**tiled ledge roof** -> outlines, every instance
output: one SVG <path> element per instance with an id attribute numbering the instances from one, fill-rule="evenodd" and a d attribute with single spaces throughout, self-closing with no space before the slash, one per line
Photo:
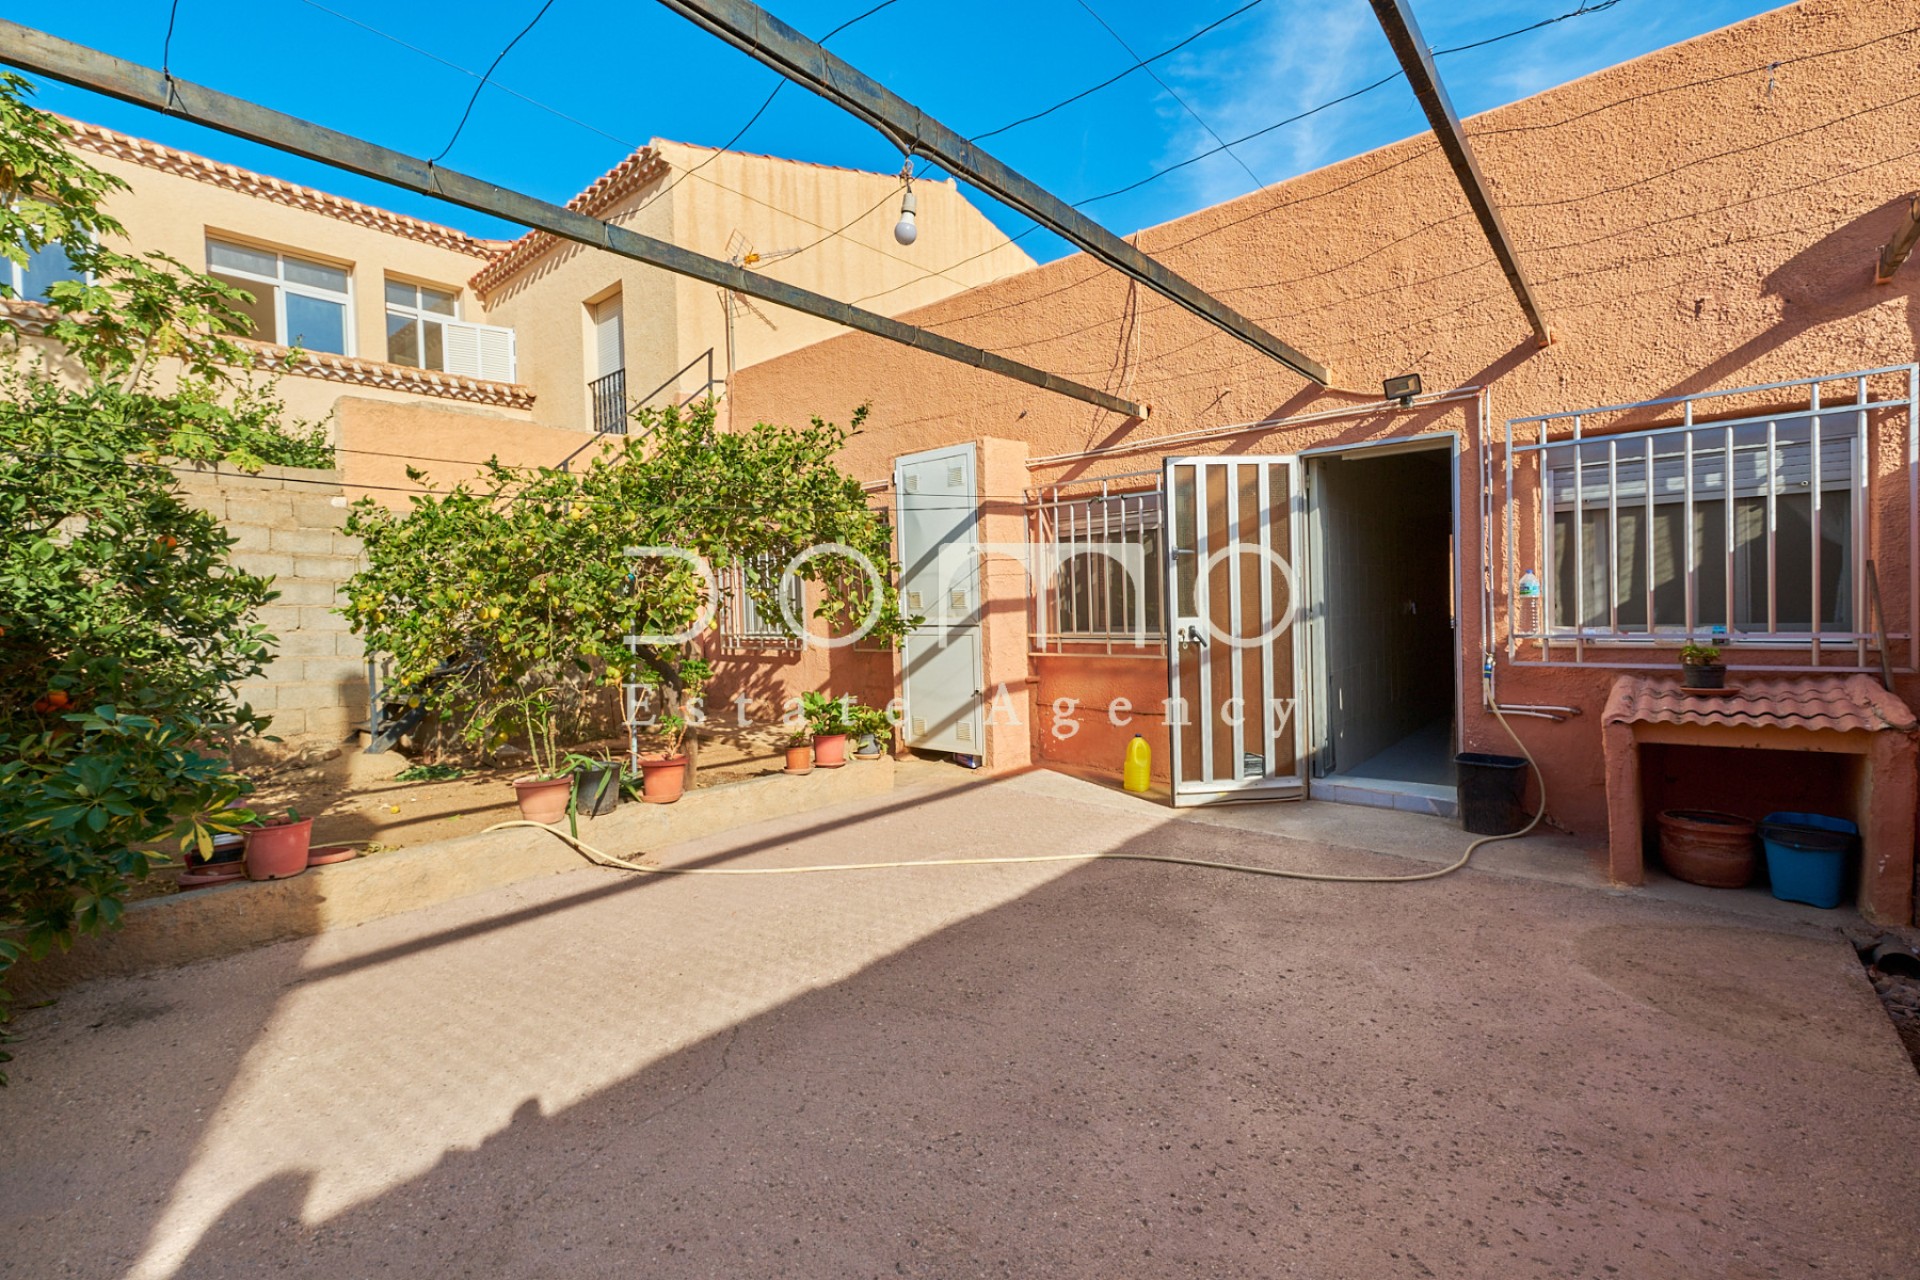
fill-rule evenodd
<path id="1" fill-rule="evenodd" d="M 1812 674 L 1791 678 L 1748 678 L 1744 673 L 1730 672 L 1728 693 L 1716 694 L 1688 691 L 1671 677 L 1621 676 L 1615 680 L 1602 723 L 1713 724 L 1746 727 L 1780 727 L 1840 731 L 1913 731 L 1916 717 L 1906 703 L 1865 674 Z"/>
<path id="2" fill-rule="evenodd" d="M 289 361 L 289 347 L 247 339 L 235 340 L 260 354 L 260 368 L 306 377 L 510 409 L 531 410 L 536 395 L 524 384 L 485 380 L 371 360 L 303 350 L 297 361 Z M 18 299 L 0 299 L 0 314 L 29 336 L 44 336 L 55 313 L 47 304 Z"/>
<path id="3" fill-rule="evenodd" d="M 567 203 L 568 209 L 597 218 L 623 198 L 664 174 L 671 166 L 651 145 L 635 151 Z M 549 232 L 534 230 L 512 242 L 469 280 L 470 287 L 483 296 L 498 287 L 561 241 Z"/>
<path id="4" fill-rule="evenodd" d="M 536 396 L 525 384 L 493 381 L 421 369 L 380 361 L 302 350 L 298 362 L 287 362 L 288 347 L 248 340 L 240 341 L 262 353 L 264 363 L 296 375 L 506 408 L 531 410 Z"/>
<path id="5" fill-rule="evenodd" d="M 326 215 L 371 229 L 486 259 L 503 250 L 502 242 L 475 238 L 455 229 L 350 200 L 76 120 L 67 119 L 73 145 L 95 153 L 280 204 Z"/>

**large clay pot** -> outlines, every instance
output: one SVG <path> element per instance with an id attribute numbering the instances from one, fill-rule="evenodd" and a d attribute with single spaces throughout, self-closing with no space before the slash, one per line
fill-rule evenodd
<path id="1" fill-rule="evenodd" d="M 1709 887 L 1740 888 L 1749 883 L 1754 874 L 1756 823 L 1735 815 L 1703 810 L 1666 810 L 1658 815 L 1661 860 L 1670 874 L 1683 881 Z"/>
<path id="2" fill-rule="evenodd" d="M 835 768 L 844 766 L 847 762 L 847 734 L 818 734 L 813 738 L 814 763 L 822 768 Z"/>
<path id="3" fill-rule="evenodd" d="M 643 755 L 640 759 L 640 798 L 650 804 L 671 804 L 685 794 L 687 787 L 687 758 L 683 756 L 658 756 L 650 760 Z"/>
<path id="4" fill-rule="evenodd" d="M 541 778 L 529 777 L 514 780 L 517 801 L 523 819 L 545 825 L 551 825 L 565 819 L 573 785 L 573 777 Z"/>
<path id="5" fill-rule="evenodd" d="M 258 881 L 286 878 L 300 874 L 306 869 L 313 821 L 309 819 L 261 826 L 248 833 L 244 862 L 248 878 Z"/>
<path id="6" fill-rule="evenodd" d="M 799 775 L 811 772 L 813 765 L 812 747 L 808 744 L 788 745 L 785 749 L 786 766 L 784 772 Z"/>

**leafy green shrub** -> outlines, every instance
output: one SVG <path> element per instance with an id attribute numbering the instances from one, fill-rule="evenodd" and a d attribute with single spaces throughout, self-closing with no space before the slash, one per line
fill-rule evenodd
<path id="1" fill-rule="evenodd" d="M 238 700 L 234 686 L 263 670 L 273 641 L 252 618 L 273 593 L 267 581 L 226 563 L 233 540 L 213 517 L 186 504 L 168 459 L 312 465 L 332 460 L 316 430 L 281 431 L 271 387 L 242 387 L 226 402 L 220 391 L 252 354 L 228 335 L 242 325 L 233 290 L 158 253 L 131 257 L 107 244 L 125 232 L 98 204 L 125 184 L 84 164 L 69 147 L 65 123 L 25 104 L 26 81 L 0 74 L 0 256 L 24 263 L 30 254 L 57 245 L 88 278 L 54 285 L 41 319 L 60 349 L 21 355 L 0 378 L 0 717 L 0 985 L 14 962 L 120 920 L 125 886 L 168 859 L 150 847 L 164 840 L 210 853 L 213 832 L 237 829 L 250 815 L 235 806 L 250 789 L 223 759 L 230 744 L 268 724 Z M 162 364 L 178 383 L 162 392 Z"/>

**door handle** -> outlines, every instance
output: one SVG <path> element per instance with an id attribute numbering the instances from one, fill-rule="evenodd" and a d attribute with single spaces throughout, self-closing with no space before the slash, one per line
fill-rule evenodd
<path id="1" fill-rule="evenodd" d="M 1179 632 L 1177 638 L 1180 644 L 1190 644 L 1203 649 L 1207 647 L 1207 640 L 1204 628 L 1198 622 L 1189 622 Z"/>

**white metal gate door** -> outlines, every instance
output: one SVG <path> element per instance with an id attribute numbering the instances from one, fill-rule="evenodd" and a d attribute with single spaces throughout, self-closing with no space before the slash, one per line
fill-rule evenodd
<path id="1" fill-rule="evenodd" d="M 901 569 L 901 599 L 904 612 L 924 619 L 903 638 L 904 739 L 909 747 L 967 755 L 981 754 L 983 745 L 981 620 L 975 452 L 971 444 L 900 457 L 894 466 Z"/>
<path id="2" fill-rule="evenodd" d="M 1182 806 L 1226 800 L 1297 799 L 1304 795 L 1304 729 L 1297 706 L 1302 650 L 1296 634 L 1301 599 L 1294 565 L 1295 549 L 1303 544 L 1303 504 L 1298 495 L 1298 464 L 1292 457 L 1226 458 L 1167 458 L 1165 478 L 1169 524 L 1166 571 L 1169 683 L 1168 724 L 1172 747 L 1173 803 Z"/>

